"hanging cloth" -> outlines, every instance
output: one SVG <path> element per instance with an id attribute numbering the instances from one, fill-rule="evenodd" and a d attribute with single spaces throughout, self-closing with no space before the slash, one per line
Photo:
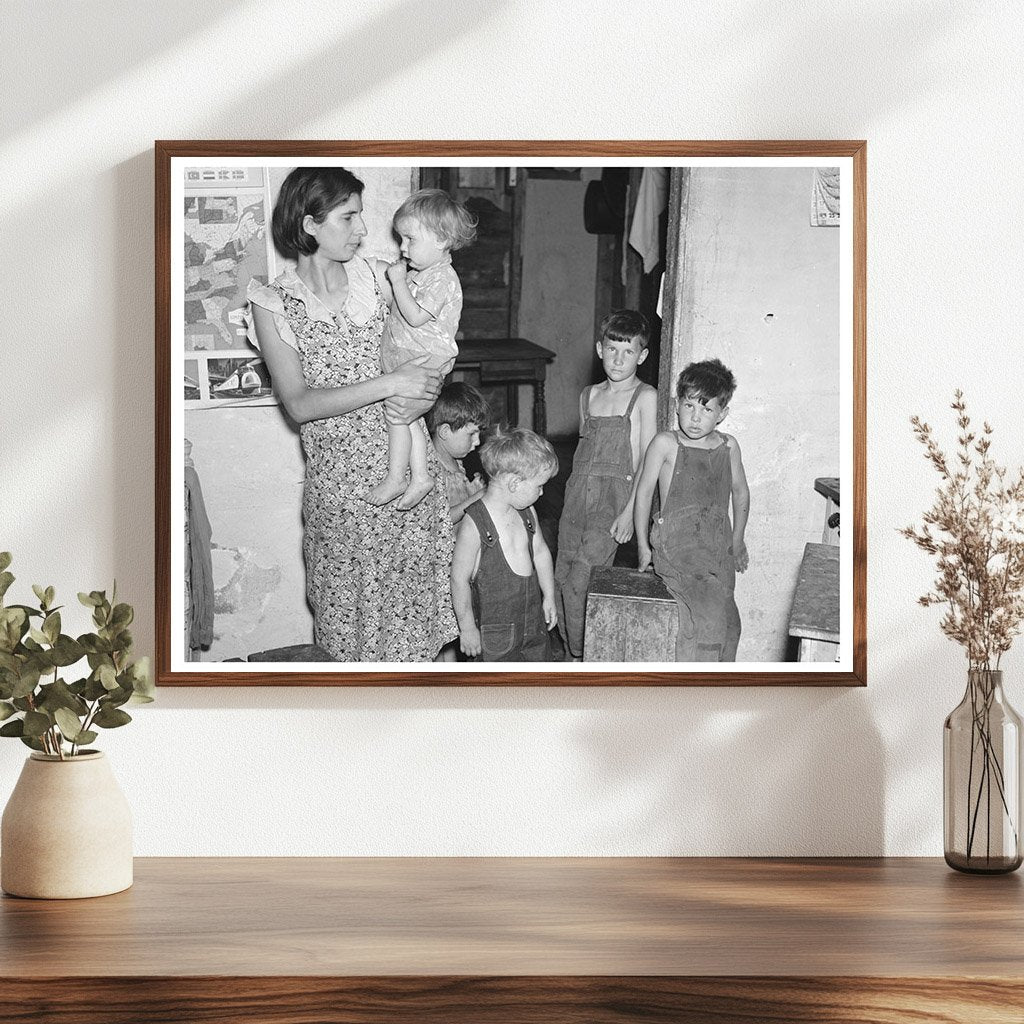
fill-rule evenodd
<path id="1" fill-rule="evenodd" d="M 644 274 L 650 274 L 662 260 L 659 231 L 659 220 L 668 203 L 668 173 L 665 167 L 648 167 L 643 170 L 637 195 L 637 199 L 628 240 L 629 244 L 642 258 Z"/>

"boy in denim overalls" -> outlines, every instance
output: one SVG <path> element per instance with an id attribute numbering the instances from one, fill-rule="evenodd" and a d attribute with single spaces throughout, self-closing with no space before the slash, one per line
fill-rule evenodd
<path id="1" fill-rule="evenodd" d="M 634 511 L 640 571 L 653 567 L 677 602 L 679 617 L 676 657 L 679 662 L 710 661 L 735 661 L 742 624 L 734 597 L 735 573 L 745 571 L 749 562 L 744 536 L 749 510 L 749 492 L 739 447 L 734 437 L 716 430 L 726 415 L 736 384 L 733 374 L 717 358 L 689 364 L 680 375 L 677 387 L 678 430 L 658 433 L 647 450 L 637 488 Z M 659 492 L 661 508 L 649 538 L 650 512 L 655 485 Z M 732 502 L 732 522 L 728 513 Z"/>
<path id="2" fill-rule="evenodd" d="M 603 318 L 596 347 L 606 378 L 602 383 L 584 389 L 580 397 L 580 439 L 574 458 L 559 525 L 556 570 L 560 627 L 569 660 L 582 661 L 587 593 L 592 567 L 612 565 L 619 544 L 629 541 L 633 533 L 633 508 L 636 474 L 645 451 L 656 430 L 657 390 L 637 379 L 637 370 L 647 357 L 651 326 L 645 316 L 633 310 L 619 310 Z"/>
<path id="3" fill-rule="evenodd" d="M 480 450 L 481 460 L 489 480 L 484 496 L 468 507 L 458 530 L 452 568 L 452 599 L 459 627 L 461 650 L 470 660 L 516 662 L 552 660 L 548 631 L 557 624 L 552 559 L 532 507 L 542 493 L 544 484 L 557 472 L 558 462 L 551 444 L 528 429 L 518 428 L 510 430 L 496 429 Z"/>

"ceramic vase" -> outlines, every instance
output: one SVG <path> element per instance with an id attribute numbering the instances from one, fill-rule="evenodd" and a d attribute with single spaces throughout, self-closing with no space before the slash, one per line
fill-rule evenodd
<path id="1" fill-rule="evenodd" d="M 1004 697 L 1001 670 L 970 670 L 965 697 L 944 723 L 944 848 L 946 863 L 958 870 L 973 873 L 993 874 L 1014 871 L 1022 864 L 1021 827 L 1022 796 L 1021 787 L 1021 719 Z"/>
<path id="2" fill-rule="evenodd" d="M 0 829 L 0 887 L 10 895 L 44 899 L 70 899 L 108 895 L 131 887 L 133 878 L 132 826 L 130 809 L 103 752 L 87 751 L 62 760 L 53 755 L 34 753 L 27 759 L 4 812 Z"/>

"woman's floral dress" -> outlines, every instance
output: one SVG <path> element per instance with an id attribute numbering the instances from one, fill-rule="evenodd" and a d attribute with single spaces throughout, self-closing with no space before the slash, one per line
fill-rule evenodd
<path id="1" fill-rule="evenodd" d="M 299 427 L 307 466 L 303 498 L 304 542 L 308 599 L 313 611 L 316 642 L 338 662 L 419 662 L 432 660 L 443 645 L 458 636 L 450 594 L 453 535 L 444 486 L 432 445 L 427 444 L 429 467 L 438 484 L 412 511 L 398 511 L 393 503 L 379 508 L 361 498 L 387 471 L 388 439 L 382 404 L 376 403 L 340 416 L 307 422 Z M 358 256 L 346 264 L 350 293 L 343 312 L 335 316 L 290 269 L 269 285 L 249 284 L 248 302 L 271 310 L 282 340 L 297 351 L 308 387 L 330 388 L 354 384 L 380 376 L 380 342 L 388 310 L 372 269 Z"/>

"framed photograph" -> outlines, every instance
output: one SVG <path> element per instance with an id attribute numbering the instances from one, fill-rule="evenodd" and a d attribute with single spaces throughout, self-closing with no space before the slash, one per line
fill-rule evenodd
<path id="1" fill-rule="evenodd" d="M 861 141 L 725 142 L 466 142 L 160 141 L 155 146 L 156 286 L 156 665 L 159 685 L 866 685 L 865 309 L 866 145 Z"/>

